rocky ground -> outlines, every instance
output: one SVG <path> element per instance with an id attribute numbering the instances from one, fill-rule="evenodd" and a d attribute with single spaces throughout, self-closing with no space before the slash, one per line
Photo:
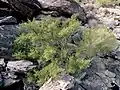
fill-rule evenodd
<path id="1" fill-rule="evenodd" d="M 78 13 L 78 19 L 83 21 L 83 28 L 101 26 L 103 25 L 112 30 L 114 33 L 119 43 L 120 35 L 120 5 L 102 6 L 96 4 L 94 0 L 85 0 L 80 3 L 80 5 L 72 0 L 20 0 L 0 0 L 0 86 L 1 86 L 0 90 L 38 90 L 32 83 L 32 85 L 28 85 L 24 82 L 23 78 L 25 77 L 26 72 L 30 70 L 31 69 L 36 67 L 37 66 L 32 63 L 34 62 L 27 61 L 21 60 L 23 61 L 17 61 L 12 57 L 11 56 L 12 45 L 14 40 L 17 35 L 17 29 L 19 28 L 19 24 L 22 20 L 26 21 L 26 17 L 30 19 L 31 19 L 36 16 L 36 19 L 40 19 L 48 15 L 51 15 L 55 17 L 62 17 L 67 18 L 76 13 Z M 115 83 L 120 86 L 120 48 L 117 48 L 117 49 L 108 55 L 102 56 L 103 57 L 98 56 L 94 58 L 89 67 L 81 73 L 75 78 L 74 79 L 75 84 L 74 85 L 69 83 L 64 86 L 71 85 L 70 87 L 74 87 L 70 90 L 107 90 L 111 85 L 109 84 L 113 81 L 117 82 Z M 79 33 L 75 33 L 73 36 L 74 41 L 78 39 L 80 35 Z M 64 85 L 64 81 L 69 82 L 71 81 L 67 80 L 63 80 L 63 77 L 60 85 L 57 86 Z M 39 90 L 47 90 L 48 89 L 42 89 L 43 87 Z M 55 89 L 58 90 L 60 89 Z"/>
<path id="2" fill-rule="evenodd" d="M 81 2 L 81 6 L 84 7 L 85 10 L 87 14 L 88 19 L 89 17 L 88 23 L 89 27 L 92 27 L 101 25 L 101 24 L 106 26 L 114 32 L 117 39 L 119 39 L 120 37 L 120 30 L 119 32 L 120 28 L 120 5 L 118 4 L 119 5 L 104 6 L 104 7 L 97 4 L 96 4 L 95 0 L 84 0 L 82 4 Z"/>

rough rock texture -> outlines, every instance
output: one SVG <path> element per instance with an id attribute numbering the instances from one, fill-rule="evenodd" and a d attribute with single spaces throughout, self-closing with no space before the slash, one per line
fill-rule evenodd
<path id="1" fill-rule="evenodd" d="M 19 90 L 17 89 L 22 90 L 23 90 L 23 83 L 20 78 L 18 78 L 17 74 L 16 76 L 14 72 L 12 72 L 6 71 L 6 64 L 4 59 L 2 58 L 0 58 L 0 90 L 9 90 L 10 89 L 15 90 Z"/>
<path id="2" fill-rule="evenodd" d="M 74 80 L 72 76 L 66 75 L 62 75 L 64 76 L 60 76 L 60 79 L 55 80 L 51 78 L 38 90 L 66 90 L 70 89 L 74 87 Z"/>
<path id="3" fill-rule="evenodd" d="M 14 72 L 24 72 L 29 71 L 29 70 L 34 68 L 35 67 L 37 66 L 33 65 L 33 63 L 29 61 L 21 60 L 19 61 L 8 61 L 7 65 L 7 69 L 9 69 L 9 71 Z"/>
<path id="4" fill-rule="evenodd" d="M 18 25 L 16 19 L 14 17 L 10 16 L 6 17 L 1 17 L 0 20 L 0 55 L 5 55 L 6 52 L 6 56 L 8 54 L 12 54 L 11 53 L 12 44 L 17 34 Z"/>
<path id="5" fill-rule="evenodd" d="M 84 22 L 86 21 L 86 15 L 84 9 L 77 3 L 73 0 L 7 0 L 8 3 L 5 4 L 8 4 L 3 6 L 5 7 L 6 5 L 6 8 L 9 8 L 17 12 L 18 12 L 25 17 L 29 18 L 30 19 L 34 17 L 40 13 L 41 14 L 49 15 L 58 16 L 60 15 L 61 16 L 69 17 L 74 14 L 78 13 L 78 18 Z M 3 0 L 0 0 L 0 4 L 6 3 L 4 2 L 3 1 L 5 0 L 1 1 Z M 1 8 L 3 7 L 2 5 Z"/>
<path id="6" fill-rule="evenodd" d="M 38 13 L 40 12 L 40 3 L 36 0 L 7 0 L 9 5 L 10 5 L 12 9 L 18 12 L 20 12 L 23 16 L 27 16 L 28 18 L 32 18 L 34 16 Z"/>
<path id="7" fill-rule="evenodd" d="M 109 84 L 113 81 L 115 81 L 115 82 L 119 87 L 120 83 L 120 62 L 119 60 L 115 60 L 111 58 L 108 58 L 108 59 L 96 57 L 91 63 L 90 67 L 86 69 L 83 73 L 78 76 L 78 78 L 76 78 L 77 83 L 79 84 L 78 87 L 79 88 L 81 89 L 79 90 L 108 90 L 108 87 L 111 87 L 111 84 Z"/>
<path id="8" fill-rule="evenodd" d="M 6 63 L 4 58 L 0 58 L 0 90 L 24 90 L 24 84 L 22 78 L 24 78 L 24 76 L 25 72 L 26 72 L 31 69 L 35 67 L 34 65 L 33 67 L 33 63 L 29 61 L 8 61 L 8 64 Z"/>
<path id="9" fill-rule="evenodd" d="M 85 21 L 86 21 L 86 15 L 84 9 L 77 3 L 73 0 L 37 0 L 40 2 L 43 9 L 43 10 L 54 11 L 58 12 L 60 15 L 68 17 L 74 14 L 78 13 L 78 16 L 80 20 Z"/>
<path id="10" fill-rule="evenodd" d="M 117 39 L 120 39 L 120 5 L 113 5 L 106 7 L 108 6 L 104 6 L 104 7 L 99 5 L 95 3 L 95 0 L 83 0 L 83 3 L 81 3 L 81 6 L 84 7 L 86 14 L 87 12 L 88 22 L 88 27 L 94 27 L 103 25 L 106 26 L 112 30 L 114 31 L 112 32 L 114 32 Z"/>

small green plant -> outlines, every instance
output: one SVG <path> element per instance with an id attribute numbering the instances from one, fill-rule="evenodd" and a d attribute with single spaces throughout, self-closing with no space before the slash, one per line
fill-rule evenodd
<path id="1" fill-rule="evenodd" d="M 101 5 L 107 5 L 116 4 L 120 3 L 120 0 L 96 0 L 96 4 L 97 3 Z"/>
<path id="2" fill-rule="evenodd" d="M 80 27 L 80 24 L 78 20 L 77 21 L 75 16 L 73 16 L 67 20 L 63 22 L 58 18 L 55 19 L 51 17 L 49 17 L 40 21 L 37 21 L 33 20 L 32 22 L 30 21 L 21 25 L 20 31 L 25 31 L 20 33 L 19 37 L 15 40 L 13 48 L 14 48 L 13 52 L 15 57 L 19 59 L 38 60 L 39 60 L 46 63 L 40 70 L 35 70 L 31 73 L 28 73 L 28 81 L 33 81 L 40 85 L 41 85 L 51 77 L 55 77 L 60 73 L 64 71 L 65 72 L 73 75 L 85 68 L 89 65 L 91 58 L 100 52 L 109 52 L 115 45 L 116 40 L 112 32 L 105 28 L 93 28 L 83 31 L 83 35 L 82 39 L 79 43 L 79 45 L 76 45 L 68 42 L 70 35 Z M 73 52 L 74 50 L 74 54 Z"/>
<path id="3" fill-rule="evenodd" d="M 88 64 L 89 66 L 90 60 L 89 58 L 88 60 L 83 58 L 77 58 L 76 60 L 74 56 L 70 56 L 72 57 L 69 57 L 69 61 L 67 63 L 66 67 L 66 71 L 71 74 L 75 74 L 76 72 L 76 75 L 79 71 L 84 69 L 87 68 Z"/>
<path id="4" fill-rule="evenodd" d="M 33 81 L 31 82 L 35 81 L 38 85 L 42 86 L 41 85 L 50 78 L 52 77 L 53 78 L 57 77 L 55 76 L 57 75 L 64 70 L 58 66 L 55 62 L 50 63 L 47 67 L 46 65 L 42 70 L 38 71 L 40 70 L 33 70 L 34 73 L 28 73 L 28 77 L 27 78 L 29 82 Z"/>

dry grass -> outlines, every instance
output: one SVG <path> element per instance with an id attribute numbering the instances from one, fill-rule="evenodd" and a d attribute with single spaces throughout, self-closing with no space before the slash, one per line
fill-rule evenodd
<path id="1" fill-rule="evenodd" d="M 116 4 L 120 3 L 120 0 L 96 0 L 96 4 L 97 3 L 101 5 L 109 5 Z"/>

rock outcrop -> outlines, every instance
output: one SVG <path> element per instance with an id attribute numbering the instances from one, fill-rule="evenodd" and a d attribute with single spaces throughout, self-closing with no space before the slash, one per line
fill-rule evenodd
<path id="1" fill-rule="evenodd" d="M 86 69 L 83 73 L 79 74 L 78 78 L 76 78 L 76 80 L 78 84 L 78 90 L 108 90 L 109 87 L 111 87 L 111 82 L 115 81 L 115 82 L 119 87 L 120 83 L 120 61 L 116 59 L 116 60 L 109 57 L 107 59 L 103 58 L 96 57 L 91 63 L 90 67 Z"/>
<path id="2" fill-rule="evenodd" d="M 18 12 L 19 13 L 26 18 L 32 19 L 34 17 L 40 14 L 49 15 L 56 16 L 60 16 L 69 17 L 74 14 L 78 14 L 78 18 L 84 22 L 86 21 L 86 14 L 84 10 L 78 3 L 73 0 L 0 0 L 0 5 L 4 3 L 4 6 L 1 6 L 1 8 L 4 7 L 11 9 L 14 11 Z M 8 2 L 5 2 L 6 1 Z"/>
<path id="3" fill-rule="evenodd" d="M 14 17 L 10 16 L 6 17 L 1 17 L 0 20 L 0 55 L 2 56 L 6 54 L 6 55 L 10 54 L 9 55 L 11 54 L 12 45 L 15 38 L 17 34 L 17 32 L 18 26 L 17 21 Z"/>
<path id="4" fill-rule="evenodd" d="M 32 62 L 28 61 L 7 61 L 7 64 L 6 62 L 2 57 L 0 60 L 0 90 L 24 90 L 24 86 L 23 77 L 25 76 L 24 74 L 28 71 L 34 68 L 35 67 Z"/>

